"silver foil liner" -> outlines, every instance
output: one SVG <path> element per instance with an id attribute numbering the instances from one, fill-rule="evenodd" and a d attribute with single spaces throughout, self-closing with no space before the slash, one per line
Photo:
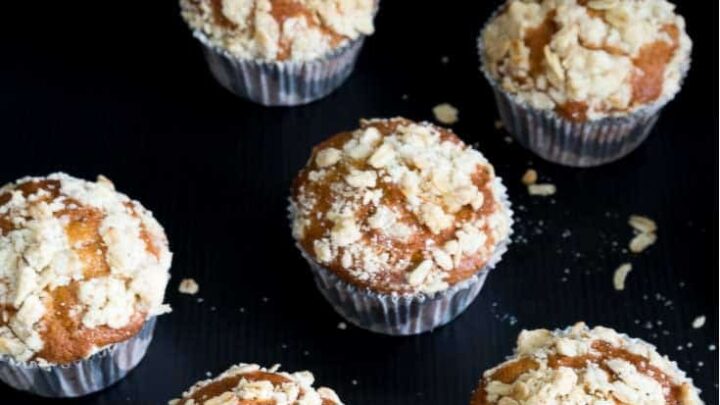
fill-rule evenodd
<path id="1" fill-rule="evenodd" d="M 296 244 L 302 255 L 310 265 L 317 287 L 338 314 L 356 326 L 378 333 L 393 335 L 414 335 L 430 331 L 448 323 L 464 312 L 477 296 L 483 285 L 489 272 L 493 269 L 507 250 L 512 232 L 513 216 L 506 189 L 499 178 L 495 178 L 499 199 L 506 209 L 509 231 L 508 237 L 497 245 L 488 262 L 471 277 L 456 284 L 445 290 L 430 294 L 421 293 L 413 294 L 384 294 L 355 286 L 343 280 L 332 271 L 322 266 L 298 244 Z"/>
<path id="2" fill-rule="evenodd" d="M 648 137 L 659 117 L 661 110 L 673 97 L 666 98 L 623 116 L 612 116 L 581 122 L 576 122 L 565 119 L 553 111 L 534 108 L 523 102 L 513 95 L 503 90 L 498 82 L 486 68 L 484 45 L 482 38 L 487 22 L 477 40 L 481 70 L 494 92 L 500 117 L 504 126 L 517 140 L 522 145 L 544 159 L 562 165 L 577 167 L 591 167 L 613 162 L 632 152 Z M 690 64 L 688 60 L 681 73 L 680 86 L 689 69 Z M 488 19 L 488 23 L 496 17 L 500 8 Z"/>
<path id="3" fill-rule="evenodd" d="M 154 316 L 146 321 L 142 329 L 133 337 L 123 342 L 112 345 L 85 359 L 62 365 L 45 365 L 34 362 L 18 362 L 7 356 L 0 356 L 0 380 L 14 388 L 44 397 L 77 397 L 89 394 L 104 389 L 125 377 L 143 358 L 152 339 L 156 320 Z"/>
<path id="4" fill-rule="evenodd" d="M 212 44 L 203 32 L 196 30 L 192 33 L 202 44 L 203 52 L 212 74 L 222 86 L 236 95 L 266 106 L 292 106 L 306 104 L 325 97 L 342 85 L 354 69 L 355 63 L 364 41 L 363 35 L 321 58 L 305 61 L 267 61 L 239 58 Z"/>
<path id="5" fill-rule="evenodd" d="M 639 110 L 629 115 L 621 117 L 608 117 L 596 120 L 580 122 L 573 122 L 559 116 L 553 111 L 536 109 L 519 102 L 511 95 L 498 88 L 497 84 L 491 82 L 494 91 L 499 113 L 504 126 L 516 138 L 519 143 L 545 160 L 568 166 L 579 167 L 592 167 L 612 162 L 625 156 L 637 148 L 649 135 L 659 117 L 661 107 L 645 110 Z"/>

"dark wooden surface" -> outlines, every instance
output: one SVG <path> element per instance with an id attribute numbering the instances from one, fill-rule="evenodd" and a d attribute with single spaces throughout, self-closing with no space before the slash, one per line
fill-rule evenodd
<path id="1" fill-rule="evenodd" d="M 490 91 L 478 71 L 474 47 L 477 31 L 493 7 L 492 2 L 387 2 L 382 3 L 375 35 L 367 41 L 354 75 L 341 89 L 323 101 L 299 108 L 265 108 L 244 102 L 220 88 L 208 74 L 199 48 L 182 23 L 174 0 L 122 3 L 24 2 L 22 11 L 4 4 L 0 43 L 0 182 L 60 170 L 90 179 L 100 172 L 114 180 L 118 188 L 152 209 L 167 231 L 175 254 L 167 299 L 175 311 L 161 318 L 148 356 L 125 380 L 103 392 L 80 400 L 47 402 L 80 404 L 163 403 L 196 381 L 238 362 L 281 363 L 287 370 L 312 369 L 319 383 L 335 388 L 348 404 L 465 404 L 481 372 L 511 353 L 516 334 L 523 328 L 566 326 L 578 320 L 610 326 L 656 344 L 694 378 L 706 403 L 717 404 L 718 360 L 709 346 L 718 342 L 718 139 L 716 3 L 685 1 L 680 5 L 695 43 L 693 67 L 682 92 L 666 109 L 654 133 L 640 149 L 618 163 L 583 171 L 542 162 L 494 129 L 496 113 Z M 460 109 L 460 122 L 453 128 L 467 141 L 476 144 L 492 162 L 509 187 L 519 223 L 516 228 L 517 242 L 490 276 L 480 296 L 464 315 L 448 326 L 418 337 L 387 337 L 352 328 L 338 330 L 339 318 L 315 290 L 309 271 L 292 244 L 285 213 L 289 182 L 306 160 L 312 145 L 333 133 L 355 127 L 358 118 L 401 115 L 418 120 L 432 119 L 431 107 L 449 101 Z M 659 242 L 640 256 L 622 252 L 633 233 L 626 223 L 629 214 L 646 214 L 659 222 Z M 518 180 L 530 165 L 559 188 L 555 198 L 530 198 Z M 611 279 L 615 268 L 627 260 L 635 265 L 624 292 L 614 292 Z M 0 404 L 26 403 L 38 400 L 0 385 Z M 191 276 L 201 284 L 198 297 L 178 294 L 178 281 Z M 707 315 L 706 326 L 694 330 L 690 323 L 698 315 Z"/>

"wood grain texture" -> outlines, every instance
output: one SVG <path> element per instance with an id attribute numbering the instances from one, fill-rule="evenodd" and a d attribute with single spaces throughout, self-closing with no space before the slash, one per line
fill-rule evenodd
<path id="1" fill-rule="evenodd" d="M 175 255 L 167 298 L 175 311 L 159 320 L 154 341 L 143 363 L 117 386 L 83 399 L 45 402 L 78 404 L 163 403 L 212 371 L 213 375 L 238 362 L 281 363 L 287 370 L 312 369 L 319 383 L 333 387 L 348 404 L 466 404 L 481 372 L 509 355 L 521 328 L 565 326 L 579 320 L 610 326 L 656 344 L 694 378 L 708 404 L 717 404 L 718 354 L 707 349 L 718 342 L 718 182 L 717 49 L 714 14 L 703 2 L 682 2 L 678 9 L 685 16 L 695 45 L 693 66 L 682 93 L 668 106 L 649 140 L 624 160 L 598 169 L 577 170 L 545 163 L 514 143 L 508 144 L 494 127 L 496 112 L 490 89 L 478 71 L 474 40 L 493 6 L 490 2 L 418 2 L 382 1 L 376 35 L 367 40 L 354 75 L 342 88 L 324 100 L 299 108 L 266 108 L 246 103 L 221 89 L 207 72 L 199 47 L 181 22 L 176 2 L 168 0 L 132 5 L 47 4 L 42 6 L 13 4 L 3 12 L 9 23 L 0 28 L 0 143 L 0 182 L 61 170 L 90 179 L 100 172 L 113 180 L 117 187 L 150 208 L 167 231 Z M 353 328 L 338 330 L 339 318 L 316 291 L 308 269 L 293 245 L 285 212 L 290 181 L 309 156 L 311 146 L 331 134 L 357 126 L 357 118 L 400 115 L 417 120 L 432 120 L 432 107 L 445 101 L 459 107 L 460 121 L 453 127 L 464 140 L 476 144 L 493 163 L 509 188 L 519 222 L 516 227 L 517 242 L 490 276 L 477 301 L 455 322 L 430 334 L 404 338 L 381 336 Z M 659 222 L 658 242 L 639 256 L 622 252 L 633 235 L 626 217 L 644 213 Z M 553 198 L 529 197 L 519 179 L 529 166 L 559 189 Z M 613 290 L 612 273 L 626 260 L 634 263 L 623 293 Z M 0 385 L 1 403 L 44 402 Z M 196 278 L 201 292 L 191 297 L 176 292 L 183 277 Z M 700 314 L 709 319 L 702 329 L 693 329 L 690 322 Z"/>

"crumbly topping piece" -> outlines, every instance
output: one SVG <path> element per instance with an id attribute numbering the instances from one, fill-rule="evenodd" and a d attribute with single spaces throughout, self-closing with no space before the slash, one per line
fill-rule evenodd
<path id="1" fill-rule="evenodd" d="M 614 0 L 610 1 L 566 0 L 508 0 L 502 11 L 484 30 L 481 37 L 484 51 L 485 68 L 504 90 L 515 95 L 520 101 L 539 109 L 555 110 L 559 115 L 574 121 L 581 121 L 613 115 L 623 115 L 649 104 L 669 100 L 677 93 L 684 70 L 688 67 L 692 43 L 686 32 L 684 19 L 674 13 L 674 5 L 665 0 Z"/>
<path id="2" fill-rule="evenodd" d="M 537 183 L 538 177 L 537 171 L 533 169 L 528 169 L 524 174 L 521 179 L 522 183 L 527 186 L 529 186 Z"/>
<path id="3" fill-rule="evenodd" d="M 576 405 L 584 404 L 603 405 L 620 403 L 638 405 L 661 405 L 665 404 L 700 405 L 699 391 L 674 362 L 659 354 L 655 347 L 641 340 L 632 338 L 605 327 L 588 328 L 583 322 L 563 330 L 550 331 L 543 329 L 520 332 L 514 356 L 500 365 L 485 372 L 479 387 L 474 394 L 472 405 L 489 404 L 541 404 L 558 403 Z"/>
<path id="4" fill-rule="evenodd" d="M 41 359 L 53 363 L 64 363 L 88 356 L 104 346 L 127 339 L 140 329 L 145 318 L 169 311 L 169 307 L 162 304 L 171 258 L 164 231 L 151 214 L 141 204 L 114 190 L 113 184 L 101 175 L 95 183 L 57 173 L 46 177 L 24 178 L 0 188 L 0 336 L 0 354 L 9 355 L 19 360 Z"/>
<path id="5" fill-rule="evenodd" d="M 451 125 L 458 121 L 459 110 L 452 105 L 448 103 L 443 103 L 438 105 L 433 108 L 433 113 L 436 120 L 442 124 Z"/>
<path id="6" fill-rule="evenodd" d="M 170 405 L 225 405 L 250 404 L 285 405 L 342 405 L 341 401 L 333 390 L 325 387 L 313 388 L 314 378 L 313 374 L 307 371 L 303 371 L 290 374 L 278 371 L 279 365 L 267 369 L 254 364 L 241 364 L 234 366 L 215 378 L 199 382 L 183 394 L 182 398 L 170 401 Z"/>
<path id="7" fill-rule="evenodd" d="M 348 281 L 381 292 L 433 293 L 474 275 L 493 254 L 497 245 L 508 237 L 511 221 L 509 209 L 501 198 L 504 190 L 492 167 L 481 153 L 467 146 L 453 132 L 425 123 L 416 123 L 400 118 L 386 120 L 365 120 L 357 131 L 338 134 L 316 147 L 307 167 L 300 172 L 294 183 L 291 204 L 294 237 L 307 254 Z"/>
<path id="8" fill-rule="evenodd" d="M 625 282 L 628 275 L 632 270 L 632 265 L 629 263 L 624 263 L 618 267 L 615 271 L 613 275 L 613 285 L 615 290 L 620 291 L 625 290 Z"/>
<path id="9" fill-rule="evenodd" d="M 706 321 L 706 317 L 703 315 L 702 315 L 695 318 L 692 323 L 692 327 L 695 329 L 697 329 L 701 328 L 705 325 Z"/>
<path id="10" fill-rule="evenodd" d="M 528 192 L 531 196 L 537 196 L 546 197 L 554 195 L 557 191 L 557 187 L 553 184 L 549 183 L 543 183 L 539 184 L 530 184 L 527 186 Z"/>
<path id="11" fill-rule="evenodd" d="M 373 34 L 374 28 L 373 24 L 375 0 L 180 0 L 182 16 L 191 28 L 201 32 L 216 46 L 226 50 L 235 56 L 246 59 L 279 60 L 309 60 L 318 58 L 360 36 Z"/>
<path id="12" fill-rule="evenodd" d="M 194 279 L 190 278 L 186 278 L 181 281 L 178 287 L 178 291 L 183 294 L 194 295 L 199 292 L 199 285 Z"/>
<path id="13" fill-rule="evenodd" d="M 658 228 L 655 221 L 647 217 L 638 215 L 631 215 L 628 222 L 631 227 L 633 228 L 635 235 L 631 240 L 629 244 L 629 250 L 634 253 L 640 253 L 654 244 L 657 240 L 657 236 L 656 232 Z"/>

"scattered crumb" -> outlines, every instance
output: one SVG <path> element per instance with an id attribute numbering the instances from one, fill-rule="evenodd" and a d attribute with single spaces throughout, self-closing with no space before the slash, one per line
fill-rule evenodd
<path id="1" fill-rule="evenodd" d="M 458 111 L 455 107 L 448 103 L 444 103 L 436 106 L 432 110 L 436 120 L 440 123 L 450 125 L 456 123 L 458 120 Z"/>
<path id="2" fill-rule="evenodd" d="M 205 375 L 208 377 L 211 377 L 212 375 L 213 374 L 209 371 L 206 371 Z"/>
<path id="3" fill-rule="evenodd" d="M 304 352 L 303 350 L 303 355 L 305 356 L 309 356 L 310 352 L 306 350 Z"/>
<path id="4" fill-rule="evenodd" d="M 712 344 L 708 346 L 708 350 L 711 351 L 716 351 L 716 346 Z"/>
<path id="5" fill-rule="evenodd" d="M 347 328 L 347 324 L 344 322 L 340 322 L 339 324 L 338 322 L 337 328 L 341 330 L 346 330 Z"/>
<path id="6" fill-rule="evenodd" d="M 267 303 L 269 300 L 269 298 L 267 297 L 263 297 L 261 298 L 262 302 Z"/>
<path id="7" fill-rule="evenodd" d="M 697 364 L 698 367 L 702 367 L 704 366 L 704 362 L 702 361 L 698 361 Z"/>
<path id="8" fill-rule="evenodd" d="M 624 263 L 617 268 L 614 273 L 613 278 L 613 283 L 615 290 L 620 291 L 624 290 L 625 286 L 625 281 L 627 276 L 632 269 L 632 265 L 629 263 Z"/>
<path id="9" fill-rule="evenodd" d="M 687 348 L 691 348 L 693 347 L 693 343 L 692 342 L 688 342 L 686 345 Z"/>
<path id="10" fill-rule="evenodd" d="M 201 303 L 204 302 L 204 298 L 200 298 L 202 297 L 198 298 L 197 299 L 197 303 Z"/>
<path id="11" fill-rule="evenodd" d="M 357 380 L 353 380 L 352 379 L 351 384 L 355 386 L 356 385 L 358 385 L 358 381 Z"/>
<path id="12" fill-rule="evenodd" d="M 495 120 L 494 123 L 495 128 L 498 130 L 502 129 L 504 126 L 502 121 L 500 120 Z"/>
<path id="13" fill-rule="evenodd" d="M 282 345 L 281 343 L 281 348 L 283 349 L 287 349 L 288 347 L 288 345 L 283 343 Z"/>
<path id="14" fill-rule="evenodd" d="M 562 232 L 561 237 L 565 239 L 571 237 L 572 233 L 569 229 L 566 229 Z"/>
<path id="15" fill-rule="evenodd" d="M 522 183 L 528 186 L 536 183 L 538 179 L 538 175 L 535 169 L 528 169 L 524 174 L 521 179 Z"/>
<path id="16" fill-rule="evenodd" d="M 657 238 L 656 234 L 652 233 L 639 233 L 630 241 L 629 248 L 631 252 L 636 253 L 640 253 L 656 242 Z"/>
<path id="17" fill-rule="evenodd" d="M 556 192 L 556 186 L 553 184 L 549 184 L 532 184 L 528 186 L 528 191 L 530 195 L 535 196 L 544 196 L 542 197 L 554 195 Z"/>
<path id="18" fill-rule="evenodd" d="M 217 308 L 215 306 L 211 306 L 210 310 L 212 311 L 216 311 Z"/>
<path id="19" fill-rule="evenodd" d="M 656 236 L 657 227 L 656 222 L 647 217 L 639 215 L 631 215 L 629 218 L 628 223 L 634 230 L 636 235 L 632 239 L 629 244 L 629 250 L 634 253 L 640 253 L 652 245 L 657 241 L 657 234 Z"/>
<path id="20" fill-rule="evenodd" d="M 449 62 L 449 57 L 447 56 L 442 56 L 441 59 L 441 63 L 444 64 L 448 64 Z"/>
<path id="21" fill-rule="evenodd" d="M 692 327 L 696 329 L 702 328 L 705 324 L 706 320 L 706 317 L 703 315 L 695 318 L 692 323 Z"/>
<path id="22" fill-rule="evenodd" d="M 513 139 L 509 136 L 506 136 L 503 138 L 506 143 L 509 144 L 513 143 Z"/>
<path id="23" fill-rule="evenodd" d="M 647 217 L 639 215 L 631 215 L 629 218 L 628 224 L 640 233 L 653 233 L 657 231 L 657 226 L 655 222 L 651 219 Z"/>
<path id="24" fill-rule="evenodd" d="M 246 308 L 243 307 L 239 308 L 239 311 L 242 313 L 246 312 L 245 311 L 245 309 Z"/>
<path id="25" fill-rule="evenodd" d="M 408 100 L 409 96 L 407 94 L 403 94 L 401 97 L 402 100 Z"/>
<path id="26" fill-rule="evenodd" d="M 199 285 L 194 279 L 190 278 L 184 278 L 180 283 L 178 288 L 179 292 L 183 294 L 194 295 L 199 292 Z"/>

